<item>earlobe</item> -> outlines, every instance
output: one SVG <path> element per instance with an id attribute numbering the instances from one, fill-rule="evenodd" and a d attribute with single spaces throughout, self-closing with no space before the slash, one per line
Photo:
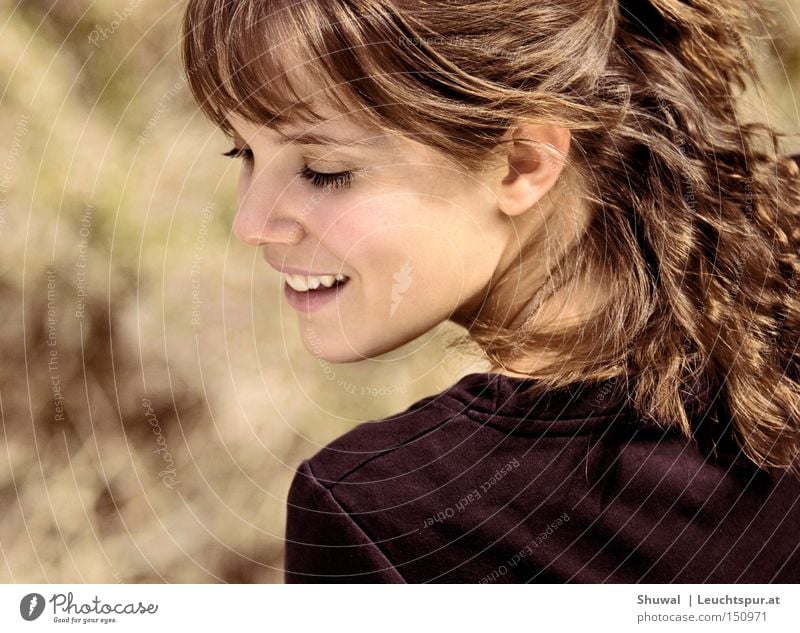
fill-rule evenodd
<path id="1" fill-rule="evenodd" d="M 569 151 L 571 136 L 569 129 L 551 126 L 523 125 L 515 128 L 509 136 L 509 148 L 506 154 L 507 160 L 504 166 L 504 175 L 499 185 L 498 206 L 502 212 L 510 216 L 515 216 L 526 212 L 544 197 L 557 181 L 564 167 L 564 161 Z"/>

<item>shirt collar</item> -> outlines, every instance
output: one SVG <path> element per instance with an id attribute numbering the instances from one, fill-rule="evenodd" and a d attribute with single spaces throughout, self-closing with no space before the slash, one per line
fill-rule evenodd
<path id="1" fill-rule="evenodd" d="M 514 377 L 496 373 L 471 373 L 464 376 L 441 395 L 449 408 L 488 425 L 501 428 L 506 431 L 542 433 L 561 435 L 589 431 L 598 425 L 607 423 L 610 418 L 622 421 L 636 420 L 641 425 L 641 418 L 634 413 L 632 398 L 633 381 L 620 376 L 596 382 L 578 382 L 559 389 L 550 390 L 537 397 L 529 396 L 525 390 L 538 379 Z M 703 414 L 709 405 L 709 385 L 704 382 L 682 396 L 690 418 Z"/>

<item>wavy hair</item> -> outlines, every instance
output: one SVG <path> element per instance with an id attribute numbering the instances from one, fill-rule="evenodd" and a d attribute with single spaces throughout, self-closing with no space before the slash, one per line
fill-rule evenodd
<path id="1" fill-rule="evenodd" d="M 725 414 L 718 425 L 758 468 L 797 470 L 800 445 L 800 376 L 798 370 L 800 239 L 800 169 L 779 150 L 782 134 L 763 122 L 742 122 L 739 101 L 750 82 L 760 85 L 752 55 L 752 22 L 767 15 L 743 0 L 562 0 L 553 3 L 516 0 L 441 0 L 434 3 L 404 0 L 189 0 L 184 17 L 182 59 L 193 95 L 209 118 L 230 135 L 230 111 L 260 125 L 278 126 L 297 120 L 319 122 L 322 117 L 296 89 L 297 70 L 313 80 L 319 99 L 371 126 L 408 135 L 438 150 L 463 169 L 481 169 L 501 144 L 504 133 L 518 121 L 563 126 L 573 134 L 560 185 L 590 207 L 590 223 L 539 282 L 522 326 L 475 314 L 465 339 L 482 350 L 494 368 L 508 368 L 525 355 L 551 353 L 553 362 L 533 373 L 530 396 L 581 382 L 621 377 L 639 413 L 699 442 L 684 394 L 709 385 Z M 611 283 L 606 303 L 579 323 L 546 328 L 536 320 L 556 291 L 571 288 L 584 273 L 602 270 Z M 519 264 L 487 290 L 485 305 L 510 303 L 504 280 L 535 258 L 545 236 L 537 235 L 521 248 Z"/>

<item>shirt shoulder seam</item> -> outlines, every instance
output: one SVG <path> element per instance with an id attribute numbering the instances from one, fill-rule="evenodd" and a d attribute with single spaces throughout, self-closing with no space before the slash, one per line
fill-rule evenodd
<path id="1" fill-rule="evenodd" d="M 338 484 L 341 483 L 354 473 L 373 461 L 381 458 L 401 448 L 411 442 L 437 429 L 454 418 L 452 415 L 447 415 L 447 411 L 452 411 L 450 408 L 445 406 L 444 416 L 438 416 L 416 433 L 406 438 L 399 444 L 383 450 L 359 462 L 338 476 L 333 480 L 321 480 L 315 476 L 315 478 L 321 486 L 329 490 Z M 313 462 L 317 456 L 316 455 L 307 461 Z M 380 424 L 386 420 L 380 422 L 368 423 L 371 424 Z"/>
<path id="2" fill-rule="evenodd" d="M 370 544 L 386 563 L 389 569 L 397 575 L 402 582 L 407 584 L 406 580 L 386 554 L 374 540 L 371 536 L 368 535 L 362 527 L 351 515 L 350 511 L 337 499 L 332 490 L 324 485 L 319 479 L 313 469 L 309 459 L 304 461 L 313 480 L 312 485 L 317 486 L 327 494 L 335 506 L 341 510 L 343 514 L 352 525 L 368 540 Z M 387 571 L 385 569 L 377 571 Z"/>

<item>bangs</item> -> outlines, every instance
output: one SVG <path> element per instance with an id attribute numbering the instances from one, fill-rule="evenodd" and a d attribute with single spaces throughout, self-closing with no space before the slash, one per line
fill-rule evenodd
<path id="1" fill-rule="evenodd" d="M 185 15 L 182 54 L 188 82 L 196 100 L 206 115 L 227 134 L 233 135 L 228 116 L 233 113 L 254 124 L 278 128 L 300 121 L 318 123 L 329 118 L 322 111 L 348 114 L 364 126 L 397 130 L 397 121 L 413 118 L 408 112 L 401 113 L 402 101 L 395 98 L 380 77 L 403 72 L 403 60 L 397 58 L 398 45 L 407 34 L 395 14 L 367 12 L 355 15 L 337 2 L 270 0 L 199 0 L 190 2 Z"/>
<path id="2" fill-rule="evenodd" d="M 530 105 L 522 96 L 482 80 L 465 71 L 454 59 L 473 64 L 488 52 L 467 38 L 434 36 L 426 23 L 444 11 L 446 5 L 417 5 L 401 14 L 380 0 L 189 0 L 184 16 L 182 56 L 192 94 L 208 118 L 229 135 L 234 133 L 227 115 L 234 114 L 251 123 L 277 130 L 296 122 L 320 123 L 338 114 L 367 129 L 397 133 L 429 145 L 460 166 L 478 167 L 523 106 Z M 510 60 L 492 58 L 495 68 Z M 464 16 L 459 12 L 452 20 L 462 25 Z"/>

